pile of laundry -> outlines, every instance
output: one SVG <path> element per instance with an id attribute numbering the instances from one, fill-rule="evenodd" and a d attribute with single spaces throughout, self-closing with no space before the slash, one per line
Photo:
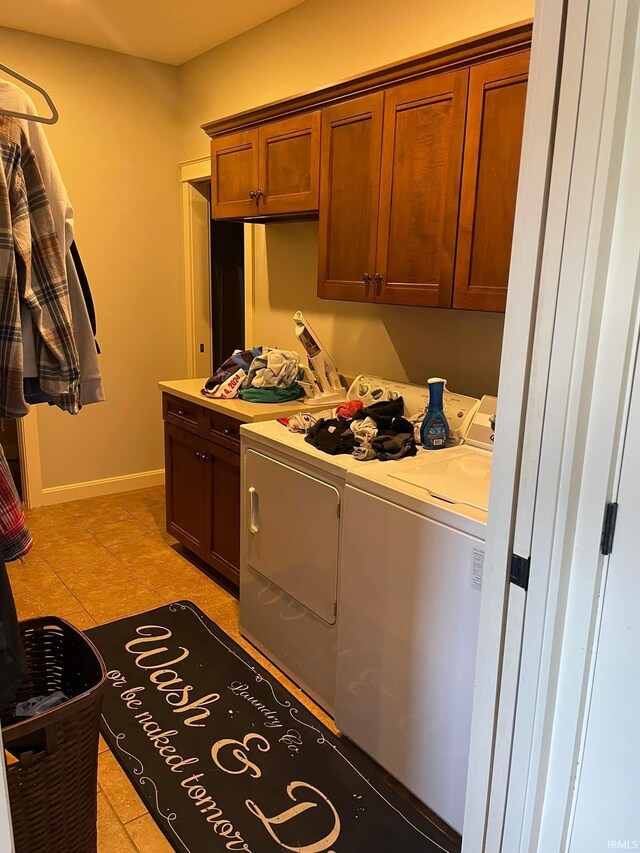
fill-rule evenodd
<path id="1" fill-rule="evenodd" d="M 201 391 L 202 395 L 214 399 L 230 399 L 237 398 L 256 403 L 278 403 L 298 400 L 305 395 L 304 388 L 297 381 L 300 375 L 300 365 L 298 352 L 259 347 L 242 351 L 236 350 L 210 378 Z"/>
<path id="2" fill-rule="evenodd" d="M 378 402 L 365 407 L 361 401 L 350 401 L 338 407 L 331 417 L 315 416 L 307 413 L 298 414 L 288 419 L 288 429 L 293 432 L 306 433 L 305 442 L 330 455 L 349 454 L 360 461 L 378 460 L 382 461 L 395 460 L 416 455 L 417 449 L 415 437 L 416 427 L 424 415 L 420 414 L 411 419 L 405 418 L 403 397 L 392 400 Z"/>

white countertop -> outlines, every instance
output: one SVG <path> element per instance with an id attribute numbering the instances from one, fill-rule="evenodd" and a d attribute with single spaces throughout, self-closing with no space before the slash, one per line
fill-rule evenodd
<path id="1" fill-rule="evenodd" d="M 160 390 L 194 403 L 206 408 L 226 415 L 244 423 L 253 423 L 286 417 L 309 408 L 303 400 L 286 403 L 274 404 L 255 403 L 244 401 L 238 398 L 229 400 L 210 399 L 200 393 L 206 382 L 206 378 L 166 381 L 158 383 Z"/>

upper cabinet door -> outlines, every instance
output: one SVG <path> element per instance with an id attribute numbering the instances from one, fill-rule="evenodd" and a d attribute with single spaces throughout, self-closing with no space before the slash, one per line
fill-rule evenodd
<path id="1" fill-rule="evenodd" d="M 324 109 L 322 117 L 322 148 L 323 166 L 321 175 L 320 198 L 318 289 L 318 295 L 325 298 L 364 301 L 373 301 L 378 214 L 384 94 L 381 92 Z"/>
<path id="2" fill-rule="evenodd" d="M 385 99 L 376 290 L 376 302 L 423 306 L 451 307 L 468 80 L 468 69 L 431 76 L 387 90 Z"/>
<path id="3" fill-rule="evenodd" d="M 481 64 L 471 68 L 460 218 L 456 264 L 454 307 L 490 311 L 505 311 L 522 139 L 530 51 L 525 52 Z"/>
<path id="4" fill-rule="evenodd" d="M 260 216 L 312 211 L 318 210 L 320 162 L 320 135 L 321 111 L 317 111 L 271 123 L 259 127 L 259 197 L 258 212 Z"/>
<path id="5" fill-rule="evenodd" d="M 211 212 L 212 218 L 242 218 L 257 215 L 258 199 L 257 195 L 259 180 L 258 155 L 258 130 L 250 130 L 213 138 L 211 145 L 211 163 L 212 173 Z"/>

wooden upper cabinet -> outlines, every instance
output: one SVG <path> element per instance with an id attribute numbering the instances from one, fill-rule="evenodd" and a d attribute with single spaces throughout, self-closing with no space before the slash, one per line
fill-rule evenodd
<path id="1" fill-rule="evenodd" d="M 465 126 L 465 117 L 469 71 L 465 69 L 431 76 L 387 90 L 385 94 L 384 125 L 378 236 L 376 302 L 421 306 L 451 307 Z"/>
<path id="2" fill-rule="evenodd" d="M 212 137 L 212 216 L 253 220 L 299 219 L 319 215 L 318 295 L 324 298 L 403 305 L 505 311 L 526 98 L 532 22 L 525 21 L 421 54 L 327 87 L 212 121 L 203 127 Z"/>
<path id="3" fill-rule="evenodd" d="M 322 148 L 323 166 L 321 175 L 320 198 L 318 295 L 325 298 L 361 301 L 372 301 L 374 294 L 374 276 L 376 269 L 376 252 L 384 94 L 379 92 L 324 109 L 322 117 Z"/>
<path id="4" fill-rule="evenodd" d="M 254 129 L 214 138 L 211 144 L 212 191 L 211 196 L 211 213 L 213 218 L 244 218 L 256 215 L 257 205 L 256 193 L 258 188 L 259 178 L 258 151 L 258 130 Z"/>
<path id="5" fill-rule="evenodd" d="M 259 128 L 259 193 L 258 214 L 262 216 L 318 211 L 320 168 L 320 135 L 321 111 L 316 111 L 292 118 L 267 124 Z"/>
<path id="6" fill-rule="evenodd" d="M 321 111 L 317 110 L 303 115 L 277 121 L 249 130 L 217 137 L 212 140 L 212 173 L 211 214 L 214 219 L 232 218 L 243 219 L 315 212 L 318 208 L 320 169 L 320 137 Z"/>
<path id="7" fill-rule="evenodd" d="M 523 130 L 530 51 L 524 51 L 507 57 L 486 62 L 473 67 L 470 72 L 467 124 L 453 307 L 492 311 L 505 311 Z"/>

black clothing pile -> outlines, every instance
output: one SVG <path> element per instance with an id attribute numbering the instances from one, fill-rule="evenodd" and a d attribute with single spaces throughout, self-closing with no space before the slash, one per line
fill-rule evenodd
<path id="1" fill-rule="evenodd" d="M 320 419 L 308 432 L 304 440 L 321 451 L 330 455 L 351 454 L 361 461 L 376 459 L 383 461 L 393 460 L 416 455 L 417 449 L 414 437 L 414 428 L 412 423 L 404 417 L 404 399 L 400 397 L 393 400 L 383 401 L 356 411 L 353 418 L 343 418 L 339 417 Z"/>
<path id="2" fill-rule="evenodd" d="M 356 442 L 354 433 L 350 429 L 350 420 L 338 418 L 325 419 L 321 418 L 314 426 L 310 428 L 304 440 L 320 450 L 330 455 L 336 455 L 352 453 Z"/>

